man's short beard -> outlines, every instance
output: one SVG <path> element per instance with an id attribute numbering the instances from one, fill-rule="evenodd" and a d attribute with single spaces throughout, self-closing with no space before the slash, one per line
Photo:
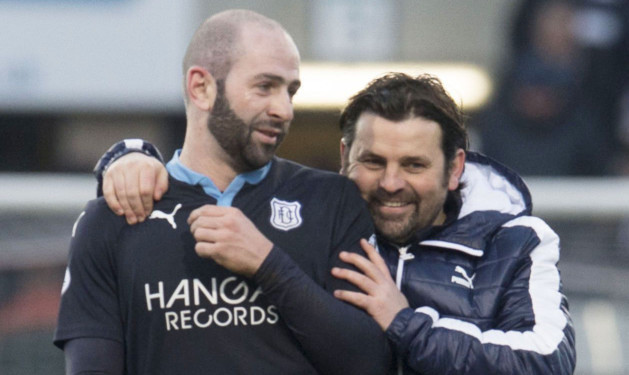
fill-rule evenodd
<path id="1" fill-rule="evenodd" d="M 375 226 L 378 233 L 394 243 L 401 244 L 406 244 L 408 241 L 414 234 L 417 230 L 417 224 L 419 221 L 419 208 L 416 206 L 410 217 L 404 219 L 396 222 L 395 223 L 390 220 L 385 219 L 380 216 L 376 209 L 372 209 L 371 204 L 369 208 Z"/>
<path id="2" fill-rule="evenodd" d="M 398 193 L 392 195 L 398 195 L 397 199 L 413 202 L 415 207 L 409 216 L 400 218 L 397 220 L 388 219 L 382 216 L 378 210 L 378 202 L 387 200 L 393 196 L 382 190 L 379 190 L 371 193 L 365 198 L 375 227 L 377 232 L 391 242 L 402 245 L 407 244 L 417 232 L 433 226 L 444 206 L 446 200 L 449 193 L 447 192 L 443 202 L 437 202 L 437 205 L 425 205 L 422 208 L 422 199 L 414 190 L 411 195 L 399 196 L 406 193 Z M 447 190 L 451 167 L 444 168 L 444 175 L 441 184 L 442 188 Z M 349 171 L 349 162 L 346 158 L 341 169 L 341 173 L 347 176 Z"/>
<path id="3" fill-rule="evenodd" d="M 217 141 L 223 150 L 231 157 L 232 163 L 232 167 L 239 172 L 244 172 L 257 169 L 268 163 L 274 155 L 275 151 L 283 139 L 284 133 L 278 135 L 278 141 L 275 145 L 259 144 L 252 143 L 252 135 L 255 124 L 247 124 L 232 110 L 228 99 L 225 94 L 225 84 L 224 80 L 217 80 L 217 95 L 215 101 L 208 123 L 208 129 Z"/>

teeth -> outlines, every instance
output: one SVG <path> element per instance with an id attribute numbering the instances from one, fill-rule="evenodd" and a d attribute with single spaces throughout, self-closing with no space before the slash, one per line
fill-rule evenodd
<path id="1" fill-rule="evenodd" d="M 383 206 L 390 207 L 400 207 L 404 205 L 404 203 L 402 202 L 381 202 Z"/>

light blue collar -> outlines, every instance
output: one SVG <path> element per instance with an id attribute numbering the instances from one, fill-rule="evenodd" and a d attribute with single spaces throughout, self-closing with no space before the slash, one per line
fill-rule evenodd
<path id="1" fill-rule="evenodd" d="M 172 159 L 167 163 L 166 167 L 170 175 L 174 178 L 182 182 L 192 185 L 200 185 L 208 195 L 216 199 L 218 206 L 231 206 L 233 199 L 246 182 L 253 185 L 260 183 L 267 175 L 271 166 L 271 162 L 260 168 L 255 170 L 237 175 L 224 192 L 220 191 L 209 177 L 196 172 L 190 169 L 181 163 L 179 157 L 181 149 L 175 151 Z"/>

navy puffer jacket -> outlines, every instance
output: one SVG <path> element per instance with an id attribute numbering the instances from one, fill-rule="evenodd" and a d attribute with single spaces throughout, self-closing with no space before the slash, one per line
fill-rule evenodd
<path id="1" fill-rule="evenodd" d="M 386 332 L 400 357 L 399 374 L 572 374 L 576 364 L 575 338 L 566 298 L 562 293 L 560 275 L 557 265 L 559 260 L 559 237 L 545 222 L 533 215 L 530 193 L 521 178 L 503 166 L 481 155 L 469 152 L 463 177 L 466 186 L 462 192 L 462 200 L 446 225 L 420 233 L 408 247 L 400 247 L 378 238 L 378 247 L 411 306 L 398 314 Z"/>

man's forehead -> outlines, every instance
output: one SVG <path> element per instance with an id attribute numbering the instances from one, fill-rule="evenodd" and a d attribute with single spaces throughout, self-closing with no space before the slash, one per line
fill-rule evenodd
<path id="1" fill-rule="evenodd" d="M 290 40 L 286 40 L 282 33 L 274 32 L 268 35 L 258 35 L 248 39 L 246 38 L 242 40 L 242 53 L 240 53 L 234 62 L 235 67 L 240 66 L 253 78 L 267 78 L 277 80 L 281 80 L 289 84 L 294 83 L 299 81 L 300 69 L 300 60 L 298 52 Z"/>
<path id="2" fill-rule="evenodd" d="M 265 25 L 259 25 L 254 23 L 243 25 L 240 30 L 240 42 L 247 51 L 263 52 L 267 52 L 272 55 L 280 53 L 284 53 L 295 56 L 299 60 L 299 50 L 289 34 L 280 27 L 269 27 Z"/>
<path id="3" fill-rule="evenodd" d="M 420 117 L 412 117 L 398 121 L 389 120 L 376 114 L 369 112 L 365 112 L 359 116 L 356 122 L 355 138 L 352 147 L 357 146 L 354 151 L 361 152 L 370 152 L 377 153 L 381 152 L 394 153 L 403 152 L 410 155 L 421 155 L 425 152 L 436 148 L 440 148 L 441 140 L 441 127 L 436 122 Z"/>
<path id="4" fill-rule="evenodd" d="M 365 111 L 359 115 L 356 121 L 356 133 L 371 134 L 378 132 L 385 134 L 390 134 L 397 131 L 404 133 L 419 132 L 441 134 L 441 127 L 436 121 L 420 116 L 410 116 L 404 117 L 399 120 L 392 120 L 370 111 Z"/>

